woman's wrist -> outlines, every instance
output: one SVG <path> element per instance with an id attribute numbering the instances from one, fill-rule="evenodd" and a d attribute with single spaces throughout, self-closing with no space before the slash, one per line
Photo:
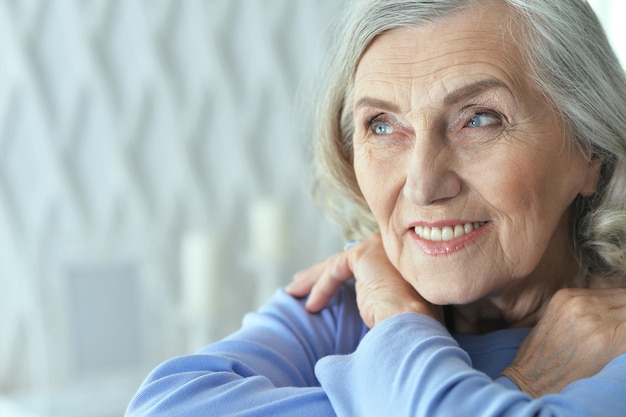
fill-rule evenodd
<path id="1" fill-rule="evenodd" d="M 541 396 L 541 394 L 536 388 L 536 384 L 531 382 L 528 378 L 513 365 L 511 365 L 502 372 L 502 376 L 503 376 L 509 379 L 523 392 L 529 395 L 534 398 L 537 398 Z"/>

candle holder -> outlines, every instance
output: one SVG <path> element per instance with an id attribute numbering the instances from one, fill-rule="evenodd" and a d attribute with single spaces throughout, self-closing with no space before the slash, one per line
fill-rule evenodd
<path id="1" fill-rule="evenodd" d="M 185 234 L 181 240 L 180 265 L 181 271 L 180 308 L 182 325 L 186 340 L 186 351 L 193 352 L 216 340 L 219 332 L 219 316 L 223 307 L 222 262 L 220 239 L 212 233 L 201 230 L 197 230 Z"/>

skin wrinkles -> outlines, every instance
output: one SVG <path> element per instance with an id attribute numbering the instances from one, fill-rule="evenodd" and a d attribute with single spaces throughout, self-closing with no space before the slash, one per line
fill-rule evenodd
<path id="1" fill-rule="evenodd" d="M 569 206 L 578 194 L 590 195 L 595 189 L 598 173 L 570 143 L 561 121 L 523 70 L 521 54 L 514 46 L 506 25 L 506 7 L 492 7 L 474 19 L 461 16 L 420 28 L 401 28 L 387 32 L 376 39 L 363 56 L 355 74 L 354 91 L 354 168 L 361 191 L 380 227 L 383 245 L 392 264 L 426 300 L 439 305 L 456 305 L 459 330 L 470 332 L 492 330 L 472 328 L 478 322 L 505 327 L 534 324 L 547 301 L 556 290 L 578 281 L 578 265 L 569 250 Z M 461 221 L 488 221 L 478 240 L 449 255 L 430 257 L 415 245 L 409 227 L 412 222 L 442 223 L 450 224 Z M 377 136 L 368 124 L 372 118 L 391 127 Z M 467 120 L 481 114 L 477 127 L 468 127 Z"/>

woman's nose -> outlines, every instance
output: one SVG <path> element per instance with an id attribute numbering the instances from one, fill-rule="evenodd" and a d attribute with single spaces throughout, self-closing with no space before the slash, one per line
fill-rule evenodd
<path id="1" fill-rule="evenodd" d="M 461 192 L 461 182 L 451 165 L 452 161 L 450 151 L 443 140 L 432 135 L 421 135 L 416 138 L 414 147 L 408 163 L 403 193 L 405 197 L 418 206 L 427 206 L 454 197 Z"/>

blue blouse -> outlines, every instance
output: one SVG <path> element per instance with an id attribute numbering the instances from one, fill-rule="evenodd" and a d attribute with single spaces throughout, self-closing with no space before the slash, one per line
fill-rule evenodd
<path id="1" fill-rule="evenodd" d="M 626 416 L 626 354 L 614 359 L 597 376 L 572 383 L 561 392 L 534 399 L 522 392 L 508 379 L 499 375 L 512 361 L 521 343 L 531 329 L 502 330 L 484 335 L 450 334 L 447 329 L 434 319 L 420 314 L 407 313 L 387 319 L 369 331 L 360 318 L 353 285 L 345 285 L 322 312 L 310 315 L 304 308 L 304 300 L 296 300 L 280 289 L 271 301 L 257 312 L 246 315 L 240 330 L 223 340 L 206 347 L 196 354 L 174 358 L 160 365 L 147 377 L 127 409 L 126 417 L 153 416 L 273 416 L 377 416 L 478 417 L 499 416 L 524 417 L 531 416 Z"/>

